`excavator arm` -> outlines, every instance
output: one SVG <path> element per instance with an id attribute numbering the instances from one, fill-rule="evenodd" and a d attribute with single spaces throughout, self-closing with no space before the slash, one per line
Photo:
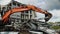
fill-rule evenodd
<path id="1" fill-rule="evenodd" d="M 14 8 L 8 11 L 3 15 L 2 20 L 4 22 L 6 22 L 8 20 L 10 15 L 17 12 L 27 11 L 31 10 L 42 13 L 43 14 L 49 15 L 48 16 L 50 19 L 52 16 L 52 14 L 41 9 L 31 5 L 26 5 L 28 6 L 21 8 L 23 7 L 20 7 Z M 45 18 L 45 20 L 46 20 L 46 19 Z M 48 20 L 47 19 L 47 21 L 48 21 Z"/>
<path id="2" fill-rule="evenodd" d="M 45 22 L 47 22 L 52 16 L 52 14 L 50 13 L 46 11 L 48 10 L 43 10 L 40 8 L 38 8 L 32 5 L 33 6 L 29 5 L 28 7 L 35 11 L 40 13 L 45 14 Z"/>

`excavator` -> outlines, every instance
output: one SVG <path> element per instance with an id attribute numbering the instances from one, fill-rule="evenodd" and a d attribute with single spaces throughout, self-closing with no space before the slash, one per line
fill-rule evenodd
<path id="1" fill-rule="evenodd" d="M 18 12 L 29 11 L 30 10 L 34 11 L 44 14 L 46 15 L 44 16 L 49 18 L 45 18 L 46 23 L 52 16 L 53 15 L 45 10 L 40 9 L 42 8 L 37 8 L 36 6 L 30 5 L 25 5 L 27 6 L 22 6 L 16 7 L 5 12 L 5 13 L 2 17 L 2 21 L 3 23 L 7 22 L 11 14 Z"/>
<path id="2" fill-rule="evenodd" d="M 40 9 L 42 8 L 38 8 L 35 6 L 31 5 L 27 5 L 25 6 L 21 6 L 13 8 L 5 12 L 5 13 L 2 17 L 2 23 L 6 23 L 8 21 L 11 14 L 19 12 L 27 11 L 31 10 L 34 11 L 44 14 L 46 15 L 44 16 L 49 18 L 45 18 L 45 22 L 49 21 L 49 20 L 52 16 L 53 15 L 45 10 Z M 26 30 L 23 32 L 27 31 L 29 30 Z M 18 33 L 20 34 L 22 32 Z M 22 29 L 21 31 L 23 31 Z"/>

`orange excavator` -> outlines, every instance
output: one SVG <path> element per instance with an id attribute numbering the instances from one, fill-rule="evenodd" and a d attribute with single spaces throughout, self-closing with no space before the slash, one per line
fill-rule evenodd
<path id="1" fill-rule="evenodd" d="M 46 20 L 46 23 L 52 16 L 52 14 L 46 11 L 41 9 L 42 8 L 38 8 L 32 5 L 28 5 L 26 6 L 22 6 L 16 7 L 10 10 L 9 10 L 3 15 L 2 20 L 4 22 L 8 21 L 9 18 L 11 14 L 18 12 L 20 12 L 32 10 L 46 15 L 44 16 L 47 16 L 49 18 L 44 20 Z"/>

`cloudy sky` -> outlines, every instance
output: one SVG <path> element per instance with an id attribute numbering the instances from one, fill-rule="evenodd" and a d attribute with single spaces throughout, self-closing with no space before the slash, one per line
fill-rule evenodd
<path id="1" fill-rule="evenodd" d="M 39 8 L 41 8 L 45 10 L 47 10 L 54 15 L 53 16 L 49 21 L 51 21 L 55 22 L 56 20 L 56 22 L 60 21 L 60 0 L 14 0 L 19 2 L 20 2 L 20 3 L 33 5 Z M 6 4 L 10 3 L 11 0 L 0 0 L 0 4 L 2 5 L 6 5 Z M 36 18 L 42 17 L 40 16 L 45 16 L 42 14 L 36 13 L 40 15 L 36 15 L 39 17 Z"/>

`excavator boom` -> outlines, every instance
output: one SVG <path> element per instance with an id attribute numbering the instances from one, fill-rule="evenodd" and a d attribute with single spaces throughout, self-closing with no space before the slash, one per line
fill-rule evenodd
<path id="1" fill-rule="evenodd" d="M 3 15 L 2 20 L 4 22 L 6 22 L 9 18 L 10 15 L 17 12 L 20 12 L 32 10 L 40 13 L 45 14 L 49 17 L 49 20 L 52 16 L 52 14 L 43 10 L 40 8 L 38 8 L 32 5 L 27 5 L 25 8 L 24 6 L 20 7 L 14 8 L 8 11 Z M 45 20 L 46 20 L 46 19 L 45 18 Z"/>

